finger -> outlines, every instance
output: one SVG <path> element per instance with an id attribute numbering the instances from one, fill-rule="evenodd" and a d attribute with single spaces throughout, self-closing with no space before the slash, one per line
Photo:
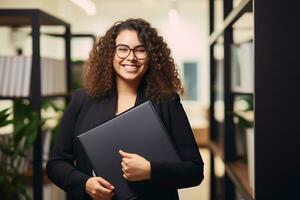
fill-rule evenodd
<path id="1" fill-rule="evenodd" d="M 125 166 L 129 164 L 130 159 L 128 158 L 122 158 L 122 162 L 126 165 Z"/>
<path id="2" fill-rule="evenodd" d="M 122 170 L 124 174 L 128 174 L 128 169 L 126 168 L 122 168 Z"/>
<path id="3" fill-rule="evenodd" d="M 96 193 L 92 196 L 93 200 L 101 200 L 105 199 L 106 196 L 103 194 L 99 192 Z"/>
<path id="4" fill-rule="evenodd" d="M 104 187 L 109 189 L 112 190 L 114 189 L 114 186 L 110 183 L 104 179 L 100 177 L 98 177 L 97 181 Z"/>
<path id="5" fill-rule="evenodd" d="M 96 192 L 97 196 L 102 196 L 100 195 L 105 196 L 111 195 L 112 192 L 113 191 L 102 186 L 100 186 L 96 188 L 97 194 Z"/>
<path id="6" fill-rule="evenodd" d="M 128 176 L 125 174 L 123 174 L 123 177 L 127 180 L 129 180 Z"/>
<path id="7" fill-rule="evenodd" d="M 123 168 L 127 167 L 125 166 L 127 165 L 123 162 L 121 162 L 122 169 Z"/>
<path id="8" fill-rule="evenodd" d="M 119 150 L 119 154 L 123 157 L 130 158 L 132 157 L 132 154 L 121 150 Z"/>

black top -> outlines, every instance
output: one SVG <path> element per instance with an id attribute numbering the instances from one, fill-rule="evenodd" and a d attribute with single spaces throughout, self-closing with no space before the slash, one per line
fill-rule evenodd
<path id="1" fill-rule="evenodd" d="M 77 137 L 79 135 L 107 121 L 115 116 L 117 101 L 116 92 L 112 92 L 104 97 L 98 98 L 93 98 L 87 95 L 83 89 L 79 89 L 74 93 L 71 101 L 67 107 L 64 114 L 54 148 L 50 155 L 47 165 L 47 171 L 49 179 L 69 194 L 72 199 L 90 199 L 88 194 L 85 191 L 85 183 L 92 175 L 92 167 Z M 142 199 L 163 199 L 178 200 L 178 196 L 177 189 L 199 185 L 204 178 L 203 173 L 203 162 L 193 135 L 189 122 L 181 104 L 178 94 L 175 98 L 154 103 L 154 108 L 162 120 L 175 144 L 183 162 L 178 163 L 162 162 L 154 162 L 150 160 L 151 166 L 151 183 L 156 185 L 155 189 Z M 143 91 L 139 89 L 135 105 L 138 105 L 148 100 Z"/>

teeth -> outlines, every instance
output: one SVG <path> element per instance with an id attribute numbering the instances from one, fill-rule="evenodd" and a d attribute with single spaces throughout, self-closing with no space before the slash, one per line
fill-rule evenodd
<path id="1" fill-rule="evenodd" d="M 139 66 L 133 65 L 123 65 L 123 67 L 135 68 Z"/>
<path id="2" fill-rule="evenodd" d="M 131 72 L 136 71 L 138 68 L 138 66 L 134 65 L 122 65 L 122 66 L 126 71 Z"/>

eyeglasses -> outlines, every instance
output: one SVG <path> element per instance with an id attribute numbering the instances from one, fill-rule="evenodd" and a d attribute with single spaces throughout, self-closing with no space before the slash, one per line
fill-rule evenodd
<path id="1" fill-rule="evenodd" d="M 147 55 L 146 49 L 142 46 L 136 46 L 135 48 L 131 49 L 129 46 L 121 44 L 120 44 L 115 47 L 116 49 L 116 54 L 119 58 L 124 59 L 128 57 L 130 54 L 132 49 L 134 56 L 136 57 L 136 58 L 141 60 L 146 59 Z"/>

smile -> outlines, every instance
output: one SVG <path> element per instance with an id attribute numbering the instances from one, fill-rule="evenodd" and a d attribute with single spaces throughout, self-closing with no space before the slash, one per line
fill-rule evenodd
<path id="1" fill-rule="evenodd" d="M 133 72 L 137 71 L 140 67 L 140 65 L 131 65 L 121 64 L 121 65 L 125 71 L 132 72 Z"/>

